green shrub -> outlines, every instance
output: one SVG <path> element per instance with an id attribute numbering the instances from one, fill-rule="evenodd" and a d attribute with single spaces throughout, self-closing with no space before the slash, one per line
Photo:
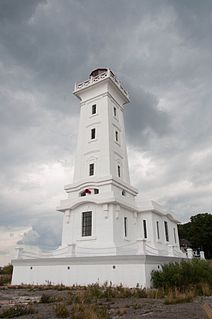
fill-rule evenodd
<path id="1" fill-rule="evenodd" d="M 0 286 L 2 286 L 7 285 L 11 283 L 11 280 L 12 276 L 10 275 L 4 274 L 6 275 L 0 275 Z"/>
<path id="2" fill-rule="evenodd" d="M 13 270 L 13 266 L 10 264 L 9 264 L 5 266 L 0 270 L 0 275 L 12 275 Z"/>
<path id="3" fill-rule="evenodd" d="M 35 313 L 35 310 L 30 306 L 20 305 L 16 305 L 14 306 L 9 308 L 5 310 L 1 313 L 0 314 L 0 318 L 12 318 L 24 315 L 33 314 Z"/>
<path id="4" fill-rule="evenodd" d="M 210 268 L 208 262 L 203 260 L 193 259 L 190 261 L 184 261 L 180 263 L 173 263 L 162 265 L 162 270 L 154 271 L 152 273 L 152 283 L 155 288 L 162 288 L 167 289 L 177 287 L 182 289 L 186 289 L 190 286 L 195 286 L 201 283 L 207 283 L 212 288 L 212 268 Z"/>

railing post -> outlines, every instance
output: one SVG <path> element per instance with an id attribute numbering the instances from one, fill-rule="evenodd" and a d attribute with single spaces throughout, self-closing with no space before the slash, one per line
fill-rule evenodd
<path id="1" fill-rule="evenodd" d="M 205 260 L 205 256 L 204 251 L 200 251 L 200 258 L 201 260 Z"/>
<path id="2" fill-rule="evenodd" d="M 193 257 L 193 250 L 191 248 L 187 248 L 187 255 L 188 259 L 192 259 Z"/>

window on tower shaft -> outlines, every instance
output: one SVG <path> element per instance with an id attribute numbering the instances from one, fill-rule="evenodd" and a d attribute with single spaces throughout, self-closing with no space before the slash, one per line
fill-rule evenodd
<path id="1" fill-rule="evenodd" d="M 82 234 L 83 238 L 85 236 L 91 236 L 92 234 L 92 212 L 90 211 L 86 212 L 83 212 L 82 215 Z"/>
<path id="2" fill-rule="evenodd" d="M 115 139 L 118 143 L 119 138 L 118 133 L 118 131 L 115 131 Z"/>
<path id="3" fill-rule="evenodd" d="M 127 237 L 127 217 L 124 217 L 124 237 Z"/>
<path id="4" fill-rule="evenodd" d="M 143 220 L 143 227 L 144 237 L 146 240 L 147 236 L 147 227 L 146 220 Z"/>
<path id="5" fill-rule="evenodd" d="M 96 129 L 94 128 L 92 129 L 91 130 L 91 139 L 95 139 L 96 137 Z"/>
<path id="6" fill-rule="evenodd" d="M 121 177 L 121 168 L 119 164 L 117 167 L 118 173 L 118 177 Z"/>
<path id="7" fill-rule="evenodd" d="M 95 114 L 96 114 L 96 104 L 93 104 L 92 107 L 92 115 Z"/>
<path id="8" fill-rule="evenodd" d="M 92 164 L 89 164 L 89 176 L 93 176 L 94 174 L 94 163 L 90 163 Z"/>
<path id="9" fill-rule="evenodd" d="M 115 118 L 117 115 L 117 110 L 115 106 L 113 109 L 113 114 Z"/>

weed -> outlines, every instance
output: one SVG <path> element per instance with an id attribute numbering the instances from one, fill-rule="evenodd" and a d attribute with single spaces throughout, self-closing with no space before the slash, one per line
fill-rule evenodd
<path id="1" fill-rule="evenodd" d="M 125 308 L 121 308 L 117 310 L 115 314 L 115 316 L 119 316 L 120 317 L 124 315 L 125 314 L 127 314 L 127 310 Z"/>
<path id="2" fill-rule="evenodd" d="M 53 303 L 58 301 L 62 301 L 64 299 L 60 297 L 51 296 L 44 293 L 43 293 L 40 300 L 40 303 Z"/>
<path id="3" fill-rule="evenodd" d="M 97 307 L 93 305 L 80 304 L 76 304 L 73 306 L 72 313 L 72 318 L 75 319 L 110 319 L 110 317 L 108 313 L 105 308 L 97 308 Z"/>
<path id="4" fill-rule="evenodd" d="M 9 308 L 5 310 L 0 314 L 0 318 L 12 318 L 24 315 L 33 314 L 35 313 L 35 310 L 31 307 L 33 306 L 16 305 L 14 306 Z"/>
<path id="5" fill-rule="evenodd" d="M 211 296 L 212 294 L 212 287 L 211 289 L 208 283 L 199 283 L 201 284 L 197 285 L 197 289 L 196 287 L 197 293 L 198 295 L 207 296 Z"/>
<path id="6" fill-rule="evenodd" d="M 57 304 L 54 307 L 54 309 L 56 317 L 61 318 L 67 318 L 69 316 L 69 312 L 65 304 L 61 303 Z"/>
<path id="7" fill-rule="evenodd" d="M 165 299 L 164 303 L 168 305 L 169 304 L 185 303 L 193 301 L 193 299 L 195 296 L 195 291 L 193 290 L 189 290 L 185 292 L 181 292 L 177 289 L 173 290 L 170 290 L 168 293 L 168 294 Z"/>

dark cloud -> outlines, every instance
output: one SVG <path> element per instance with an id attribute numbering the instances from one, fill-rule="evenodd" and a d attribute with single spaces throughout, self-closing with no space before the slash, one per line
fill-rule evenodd
<path id="1" fill-rule="evenodd" d="M 155 134 L 160 137 L 170 133 L 171 130 L 169 124 L 169 117 L 167 113 L 163 111 L 158 109 L 158 99 L 153 94 L 146 92 L 141 88 L 132 88 L 131 86 L 130 92 L 131 98 L 132 96 L 130 105 L 126 106 L 126 130 L 128 134 L 129 142 L 134 145 L 141 148 L 145 149 L 146 145 L 152 137 L 152 134 Z"/>
<path id="2" fill-rule="evenodd" d="M 204 4 L 197 0 L 189 1 L 191 0 L 172 0 L 171 2 L 177 14 L 177 19 L 176 26 L 180 31 L 186 39 L 187 41 L 191 42 L 195 45 L 194 49 L 203 45 L 204 45 L 203 49 L 212 45 L 212 40 L 210 34 L 211 33 L 206 31 L 209 30 L 211 26 L 211 22 L 212 2 L 209 0 L 204 0 Z"/>
<path id="3" fill-rule="evenodd" d="M 46 3 L 46 0 L 29 0 L 31 1 L 26 0 L 22 0 L 18 1 L 14 0 L 1 0 L 0 5 L 0 18 L 2 22 L 16 23 L 20 23 L 26 21 L 33 16 L 38 5 L 42 3 Z"/>

